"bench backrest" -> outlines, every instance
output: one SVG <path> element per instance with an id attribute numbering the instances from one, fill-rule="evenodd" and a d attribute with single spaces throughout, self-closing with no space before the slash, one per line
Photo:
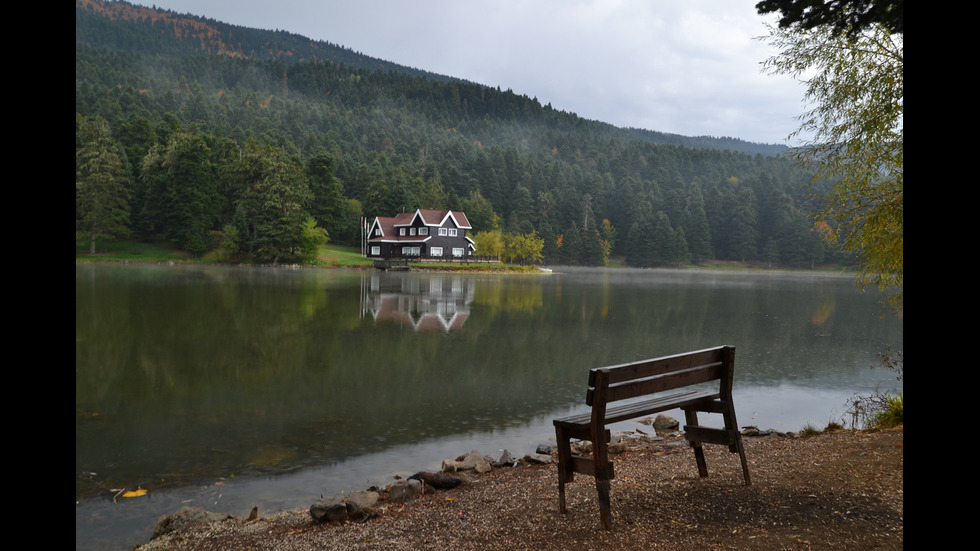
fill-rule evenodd
<path id="1" fill-rule="evenodd" d="M 735 348 L 731 346 L 722 346 L 713 348 L 612 366 L 590 369 L 589 386 L 586 401 L 589 406 L 602 405 L 609 403 L 671 390 L 716 380 L 720 382 L 719 393 L 723 396 L 731 396 Z"/>

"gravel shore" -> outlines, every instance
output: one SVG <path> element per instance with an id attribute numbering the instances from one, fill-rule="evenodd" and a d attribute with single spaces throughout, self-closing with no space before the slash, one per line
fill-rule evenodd
<path id="1" fill-rule="evenodd" d="M 201 524 L 156 538 L 136 551 L 266 550 L 295 551 L 353 550 L 433 550 L 532 549 L 538 551 L 574 549 L 618 550 L 637 549 L 697 550 L 711 548 L 755 550 L 788 549 L 831 549 L 835 550 L 902 549 L 904 540 L 903 499 L 903 428 L 879 432 L 840 431 L 808 437 L 768 437 L 744 439 L 753 485 L 743 486 L 738 456 L 719 446 L 705 446 L 710 476 L 699 479 L 692 454 L 682 442 L 639 440 L 614 457 L 616 476 L 612 489 L 613 530 L 601 530 L 593 480 L 580 474 L 568 487 L 568 514 L 557 513 L 557 466 L 545 465 L 495 469 L 487 474 L 464 474 L 464 483 L 454 490 L 426 492 L 422 497 L 404 505 L 382 500 L 370 518 L 342 523 L 314 524 L 307 508 L 248 520 L 249 511 L 229 512 L 238 518 Z"/>

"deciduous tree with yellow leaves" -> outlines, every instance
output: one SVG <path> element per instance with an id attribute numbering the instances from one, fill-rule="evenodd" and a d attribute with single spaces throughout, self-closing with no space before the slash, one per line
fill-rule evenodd
<path id="1" fill-rule="evenodd" d="M 806 30 L 791 27 L 771 28 L 767 39 L 780 52 L 764 62 L 764 69 L 771 74 L 793 76 L 805 85 L 805 98 L 810 108 L 800 117 L 800 128 L 791 138 L 805 138 L 805 143 L 796 150 L 799 159 L 815 168 L 815 176 L 835 183 L 824 199 L 819 218 L 834 230 L 829 235 L 858 258 L 860 284 L 892 292 L 891 303 L 901 309 L 903 296 L 903 35 L 878 24 L 871 24 L 855 32 L 837 32 L 831 25 Z"/>

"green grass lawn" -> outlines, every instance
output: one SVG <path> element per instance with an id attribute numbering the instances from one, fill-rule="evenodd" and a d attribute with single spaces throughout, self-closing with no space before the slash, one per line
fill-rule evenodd
<path id="1" fill-rule="evenodd" d="M 205 261 L 201 259 L 192 259 L 186 252 L 177 250 L 168 242 L 154 243 L 146 243 L 127 240 L 118 240 L 116 241 L 101 241 L 97 242 L 95 255 L 89 254 L 88 242 L 76 242 L 76 260 L 109 261 L 131 261 L 154 262 L 183 261 Z"/>
<path id="2" fill-rule="evenodd" d="M 360 250 L 355 247 L 328 244 L 320 249 L 316 265 L 327 267 L 362 267 L 373 266 L 373 261 L 362 256 Z"/>
<path id="3" fill-rule="evenodd" d="M 213 252 L 196 258 L 166 242 L 148 243 L 126 240 L 102 241 L 97 243 L 97 252 L 93 255 L 89 253 L 88 242 L 76 242 L 76 261 L 145 262 L 172 262 L 215 263 Z M 324 267 L 365 267 L 374 265 L 372 261 L 361 256 L 359 248 L 340 245 L 328 244 L 320 249 L 316 265 Z"/>

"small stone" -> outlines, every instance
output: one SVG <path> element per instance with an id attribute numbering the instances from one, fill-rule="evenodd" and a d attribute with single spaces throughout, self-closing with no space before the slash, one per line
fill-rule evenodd
<path id="1" fill-rule="evenodd" d="M 500 459 L 492 464 L 496 468 L 513 466 L 515 464 L 516 460 L 510 453 L 508 450 L 504 450 L 501 455 Z"/>
<path id="2" fill-rule="evenodd" d="M 623 442 L 613 443 L 608 445 L 607 449 L 608 453 L 613 454 L 619 454 L 623 452 L 627 449 L 627 444 Z"/>
<path id="3" fill-rule="evenodd" d="M 675 419 L 664 414 L 658 414 L 652 424 L 658 434 L 666 433 L 679 430 L 679 422 Z"/>
<path id="4" fill-rule="evenodd" d="M 553 462 L 554 458 L 550 455 L 538 454 L 534 453 L 525 455 L 523 459 L 529 463 L 534 464 L 549 464 Z"/>
<path id="5" fill-rule="evenodd" d="M 404 503 L 421 495 L 422 485 L 421 481 L 414 479 L 410 479 L 405 481 L 400 481 L 388 487 L 388 491 L 390 500 L 397 503 Z"/>
<path id="6" fill-rule="evenodd" d="M 379 500 L 380 496 L 377 492 L 371 491 L 358 491 L 350 494 L 347 499 L 347 507 L 349 512 L 353 512 L 359 509 L 373 507 Z"/>
<path id="7" fill-rule="evenodd" d="M 335 522 L 347 520 L 348 516 L 347 504 L 344 498 L 337 496 L 322 498 L 315 503 L 310 508 L 310 514 L 314 521 L 319 522 Z"/>

